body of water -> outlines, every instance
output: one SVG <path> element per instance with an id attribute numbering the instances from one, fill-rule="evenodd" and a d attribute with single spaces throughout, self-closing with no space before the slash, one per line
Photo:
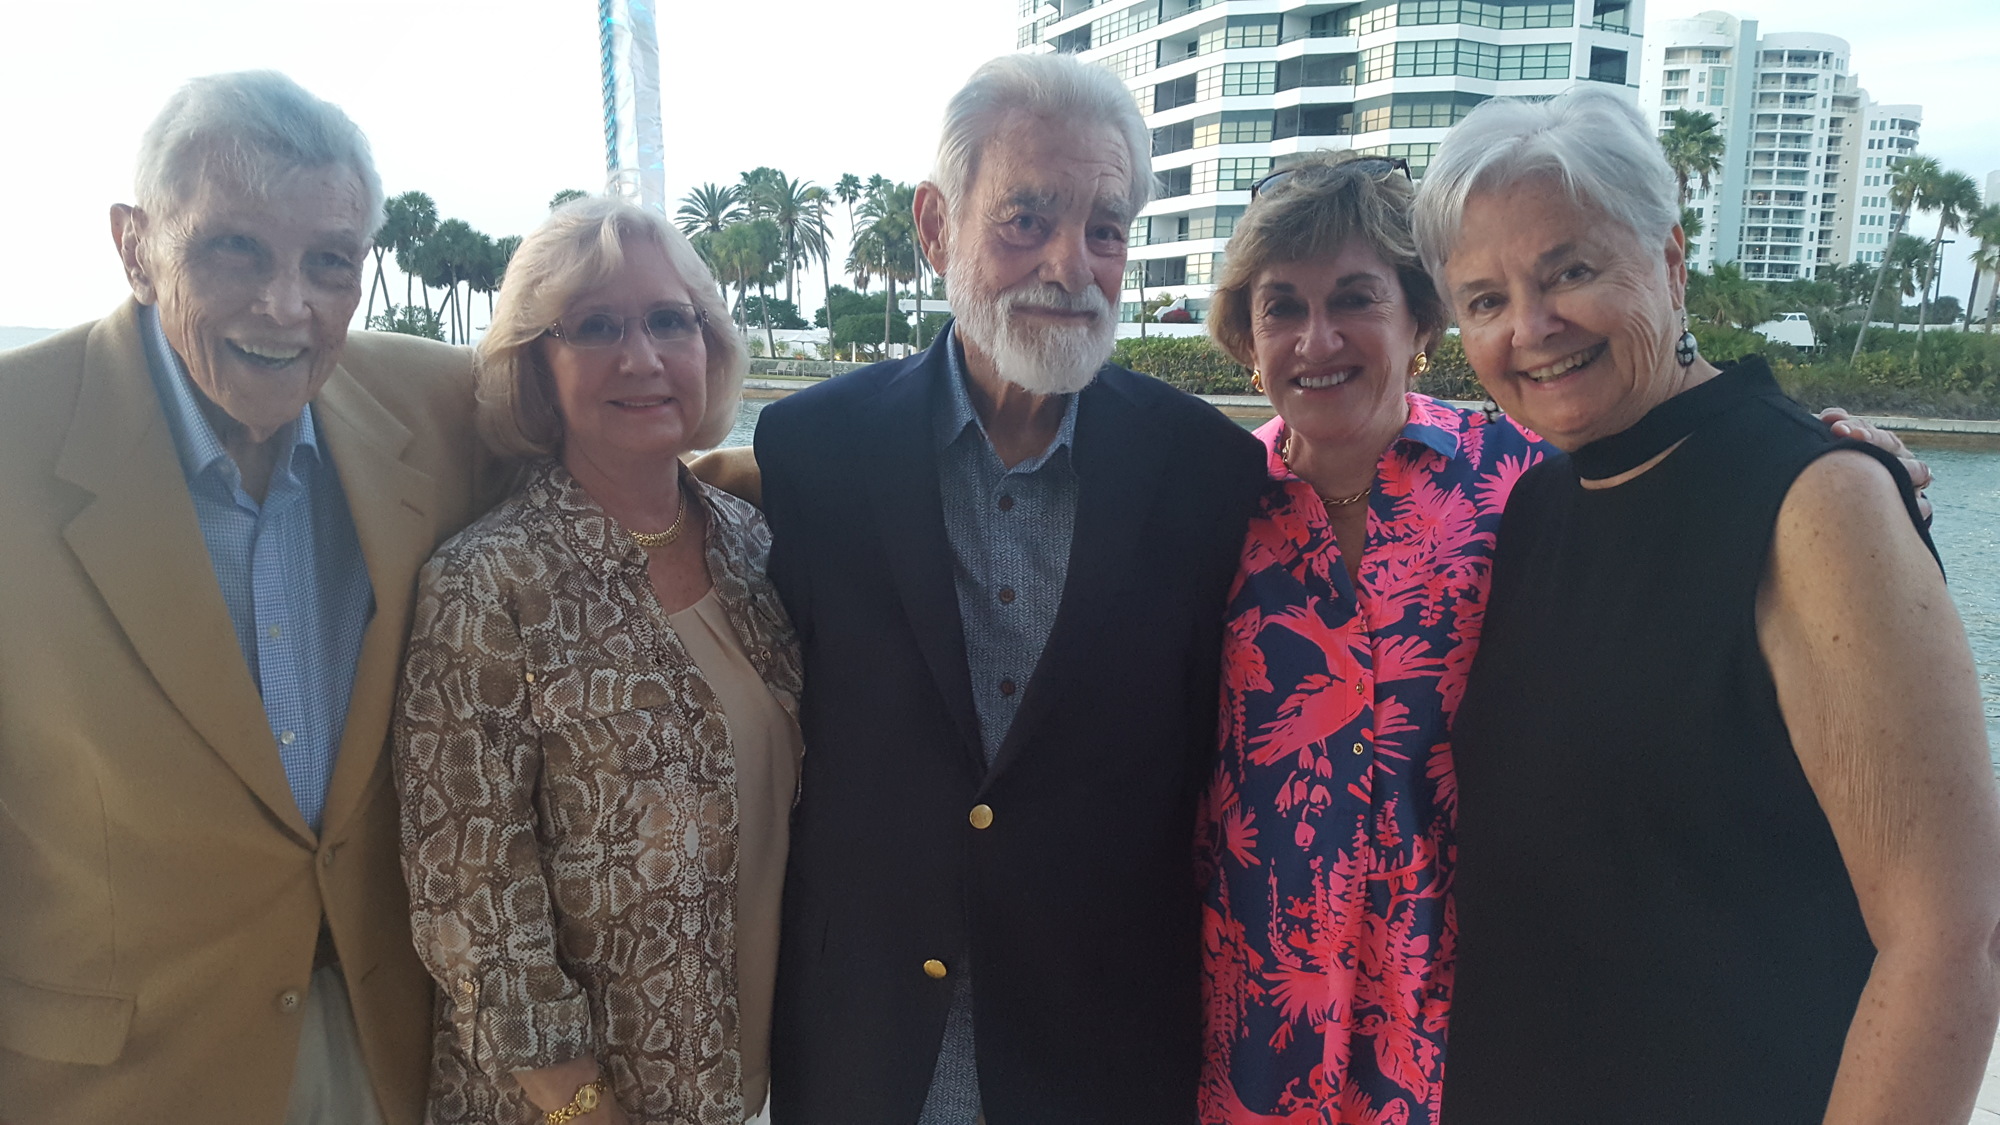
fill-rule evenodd
<path id="1" fill-rule="evenodd" d="M 1926 447 L 1919 451 L 1938 477 L 1929 492 L 1936 510 L 1933 535 L 1950 576 L 1951 587 L 1980 671 L 1990 751 L 1995 755 L 1996 772 L 2000 772 L 2000 449 Z M 745 400 L 725 446 L 750 445 L 757 417 L 768 400 Z"/>

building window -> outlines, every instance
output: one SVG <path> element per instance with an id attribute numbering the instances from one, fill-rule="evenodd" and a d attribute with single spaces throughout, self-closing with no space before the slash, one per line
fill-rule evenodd
<path id="1" fill-rule="evenodd" d="M 1186 237 L 1190 239 L 1227 239 L 1233 234 L 1236 223 L 1243 213 L 1243 208 L 1218 208 L 1211 214 L 1191 216 L 1187 219 Z"/>
<path id="2" fill-rule="evenodd" d="M 1627 52 L 1597 47 L 1591 47 L 1588 76 L 1589 80 L 1620 85 L 1625 84 L 1627 76 Z M 1699 105 L 1703 100 L 1702 91 L 1697 91 L 1695 100 Z M 1567 69 L 1567 59 L 1563 67 Z M 1567 56 L 1566 45 L 1564 51 Z"/>
<path id="3" fill-rule="evenodd" d="M 1281 60 L 1277 64 L 1277 92 L 1303 87 L 1353 85 L 1356 78 L 1356 55 L 1319 55 L 1315 54 Z"/>
<path id="4" fill-rule="evenodd" d="M 1200 162 L 1192 167 L 1191 194 L 1203 194 L 1208 192 L 1247 190 L 1254 181 L 1269 171 L 1270 161 L 1269 157 L 1239 157 Z"/>
<path id="5" fill-rule="evenodd" d="M 1460 120 L 1475 106 L 1486 99 L 1484 95 L 1461 93 L 1440 92 L 1436 93 L 1398 94 L 1390 98 L 1379 98 L 1356 104 L 1354 112 L 1355 132 L 1364 133 L 1389 128 L 1446 128 Z"/>
<path id="6" fill-rule="evenodd" d="M 1145 286 L 1155 288 L 1165 286 L 1186 284 L 1187 262 L 1185 258 L 1148 259 L 1145 263 Z"/>
<path id="7" fill-rule="evenodd" d="M 1224 29 L 1220 29 L 1221 46 L 1229 49 L 1267 47 L 1276 47 L 1280 41 L 1280 16 L 1262 17 L 1230 17 Z M 1201 52 L 1206 53 L 1211 50 L 1210 39 L 1218 34 L 1215 30 L 1201 36 Z"/>
<path id="8" fill-rule="evenodd" d="M 1225 114 L 1218 118 L 1209 118 L 1195 124 L 1193 134 L 1193 147 L 1200 148 L 1221 144 L 1264 143 L 1272 140 L 1273 118 L 1269 113 L 1237 113 Z"/>
<path id="9" fill-rule="evenodd" d="M 1496 3 L 1483 0 L 1404 0 L 1395 6 L 1398 26 L 1425 26 L 1449 24 L 1464 24 L 1487 28 L 1516 29 L 1570 26 L 1574 23 L 1574 4 L 1565 0 L 1549 3 Z"/>
<path id="10" fill-rule="evenodd" d="M 1196 128 L 1193 122 L 1184 122 L 1166 126 L 1152 130 L 1152 155 L 1157 156 L 1166 155 L 1195 147 L 1195 136 Z"/>
<path id="11" fill-rule="evenodd" d="M 1190 195 L 1192 169 L 1187 167 L 1159 171 L 1156 178 L 1160 186 L 1159 195 L 1162 199 Z"/>
<path id="12" fill-rule="evenodd" d="M 1190 104 L 1197 100 L 1201 77 L 1217 72 L 1221 68 L 1211 68 L 1206 71 L 1157 84 L 1152 87 L 1152 106 L 1150 112 L 1162 112 Z"/>
<path id="13" fill-rule="evenodd" d="M 1092 42 L 1101 46 L 1152 27 L 1158 18 L 1160 5 L 1156 2 L 1135 5 L 1089 24 Z"/>
<path id="14" fill-rule="evenodd" d="M 1228 63 L 1222 68 L 1221 95 L 1225 97 L 1270 94 L 1276 91 L 1276 62 L 1252 62 L 1248 63 Z"/>
<path id="15" fill-rule="evenodd" d="M 1185 272 L 1183 284 L 1194 285 L 1205 285 L 1212 284 L 1214 272 L 1222 255 L 1213 253 L 1190 254 L 1186 259 Z"/>
<path id="16" fill-rule="evenodd" d="M 1274 139 L 1282 139 L 1298 136 L 1340 136 L 1354 132 L 1352 107 L 1344 104 L 1309 104 L 1281 109 L 1275 113 Z"/>
<path id="17" fill-rule="evenodd" d="M 1101 59 L 1099 63 L 1122 80 L 1131 79 L 1153 68 L 1156 46 L 1151 43 L 1143 46 L 1132 48 Z"/>
<path id="18" fill-rule="evenodd" d="M 1569 77 L 1570 59 L 1570 48 L 1568 44 L 1524 44 L 1502 46 L 1500 50 L 1498 78 L 1503 81 L 1565 78 Z M 1618 57 L 1618 82 L 1623 83 L 1624 52 L 1614 52 Z"/>
<path id="19" fill-rule="evenodd" d="M 1408 163 L 1412 179 L 1420 180 L 1439 147 L 1437 143 L 1420 143 L 1416 144 L 1400 144 L 1378 145 L 1355 149 L 1356 155 L 1371 156 L 1384 156 L 1403 159 Z"/>

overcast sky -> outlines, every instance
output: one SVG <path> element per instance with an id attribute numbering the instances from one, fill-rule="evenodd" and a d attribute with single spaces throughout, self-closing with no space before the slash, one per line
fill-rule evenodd
<path id="1" fill-rule="evenodd" d="M 105 0 L 59 4 L 9 0 L 0 11 L 0 258 L 0 325 L 59 327 L 103 315 L 126 293 L 108 237 L 107 207 L 131 197 L 132 158 L 139 134 L 171 91 L 191 76 L 244 68 L 276 67 L 345 109 L 370 136 L 388 192 L 426 190 L 441 210 L 495 236 L 525 233 L 541 219 L 548 198 L 561 188 L 598 188 L 604 179 L 594 3 L 583 0 L 358 0 L 304 5 L 256 0 Z M 828 185 L 844 171 L 914 181 L 927 171 L 942 104 L 979 62 L 1014 47 L 1016 0 L 662 0 L 661 43 L 670 196 L 764 163 Z M 1764 31 L 1809 30 L 1841 35 L 1854 43 L 1853 65 L 1877 100 L 1924 104 L 1923 150 L 1980 179 L 2000 165 L 2000 1 L 1974 0 L 1891 4 L 1881 0 L 1764 0 L 1735 14 L 1761 19 Z M 1683 0 L 1649 0 L 1648 20 L 1691 14 L 1714 6 Z M 1947 275 L 1948 291 L 1962 293 L 1970 278 L 1959 260 Z"/>

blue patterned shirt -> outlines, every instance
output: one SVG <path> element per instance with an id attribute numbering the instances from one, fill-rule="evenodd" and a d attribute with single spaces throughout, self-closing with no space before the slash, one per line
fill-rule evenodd
<path id="1" fill-rule="evenodd" d="M 186 369 L 167 341 L 154 307 L 141 310 L 149 364 L 226 608 L 252 679 L 258 685 L 279 758 L 303 818 L 317 833 L 351 697 L 363 635 L 374 610 L 372 588 L 353 521 L 337 473 L 320 440 L 311 406 L 274 439 L 282 449 L 262 505 L 244 491 L 241 475 L 200 406 Z"/>
<path id="2" fill-rule="evenodd" d="M 976 708 L 985 754 L 990 766 L 1006 736 L 1053 626 L 1065 584 L 1080 484 L 1070 460 L 1078 396 L 1067 395 L 1058 432 L 1049 449 L 1010 468 L 1003 465 L 984 429 L 970 397 L 959 343 L 954 333 L 947 350 L 949 394 L 934 420 L 945 520 Z"/>
<path id="3" fill-rule="evenodd" d="M 946 345 L 948 394 L 934 417 L 944 518 L 984 754 L 990 767 L 1005 739 L 1055 621 L 1065 584 L 1080 484 L 1070 460 L 1078 396 L 1067 395 L 1057 435 L 1047 450 L 1008 469 L 1000 460 L 972 404 L 956 331 Z M 918 1125 L 973 1125 L 980 1113 L 968 958 L 961 958 L 940 1051 Z"/>

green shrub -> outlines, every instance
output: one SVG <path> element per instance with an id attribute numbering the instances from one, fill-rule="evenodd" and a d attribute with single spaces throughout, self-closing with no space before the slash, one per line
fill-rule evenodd
<path id="1" fill-rule="evenodd" d="M 1460 337 L 1448 334 L 1429 352 L 1430 362 L 1429 369 L 1417 379 L 1415 388 L 1418 392 L 1440 399 L 1479 401 L 1487 398 L 1466 358 Z"/>
<path id="2" fill-rule="evenodd" d="M 1252 394 L 1250 372 L 1218 349 L 1205 337 L 1170 337 L 1123 338 L 1116 342 L 1111 362 L 1129 369 L 1154 376 L 1181 390 L 1195 394 Z"/>

